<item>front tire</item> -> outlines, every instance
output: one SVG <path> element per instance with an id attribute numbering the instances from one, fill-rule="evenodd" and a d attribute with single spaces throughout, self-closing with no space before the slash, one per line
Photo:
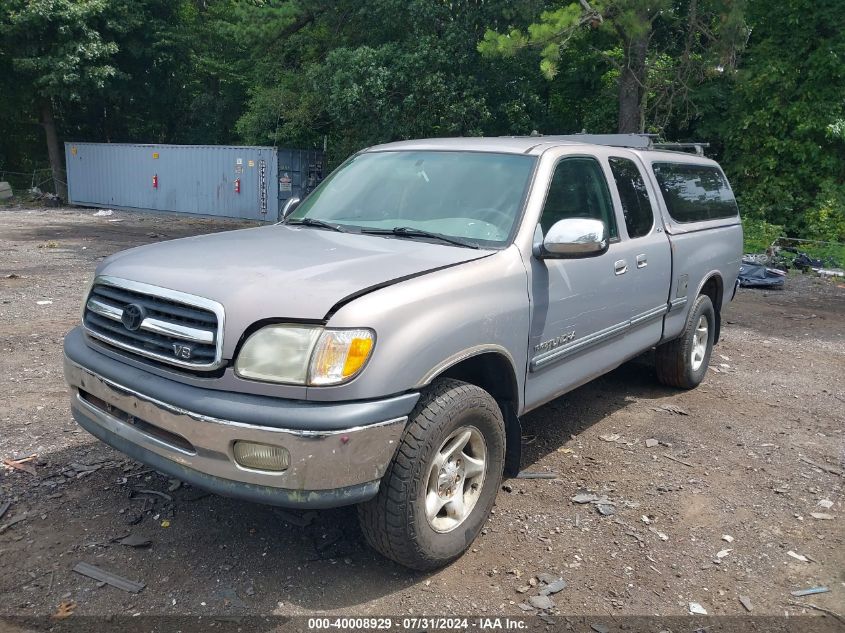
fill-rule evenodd
<path id="1" fill-rule="evenodd" d="M 362 530 L 369 544 L 384 556 L 412 569 L 429 570 L 444 566 L 463 554 L 479 534 L 491 511 L 502 479 L 505 449 L 505 428 L 501 410 L 492 396 L 477 386 L 451 379 L 440 379 L 424 392 L 411 415 L 411 420 L 395 456 L 382 480 L 377 497 L 357 507 Z"/>
<path id="2" fill-rule="evenodd" d="M 702 382 L 706 374 L 714 342 L 716 321 L 714 308 L 709 296 L 699 294 L 692 306 L 683 332 L 678 338 L 658 346 L 656 350 L 656 368 L 658 380 L 665 385 L 685 389 L 694 388 Z"/>

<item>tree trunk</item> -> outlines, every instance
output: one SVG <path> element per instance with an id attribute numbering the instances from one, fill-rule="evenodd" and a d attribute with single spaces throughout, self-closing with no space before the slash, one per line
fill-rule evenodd
<path id="1" fill-rule="evenodd" d="M 646 78 L 646 58 L 650 33 L 645 32 L 633 38 L 626 40 L 624 44 L 624 64 L 619 80 L 619 86 L 618 103 L 619 107 L 618 120 L 618 133 L 636 133 L 644 131 L 644 102 Z"/>
<path id="2" fill-rule="evenodd" d="M 57 135 L 54 121 L 52 103 L 48 98 L 42 101 L 40 108 L 41 114 L 41 123 L 45 131 L 49 159 L 54 185 L 55 192 L 63 201 L 67 202 L 67 187 L 63 170 L 62 154 Z"/>

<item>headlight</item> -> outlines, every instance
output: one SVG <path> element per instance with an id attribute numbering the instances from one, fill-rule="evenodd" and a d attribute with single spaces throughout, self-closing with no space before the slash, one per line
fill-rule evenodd
<path id="1" fill-rule="evenodd" d="M 309 374 L 309 385 L 326 385 L 339 384 L 352 378 L 361 370 L 369 357 L 374 344 L 373 333 L 369 330 L 358 329 L 354 330 L 325 330 L 320 337 L 311 359 Z"/>
<path id="2" fill-rule="evenodd" d="M 371 354 L 374 343 L 374 333 L 367 329 L 341 330 L 310 326 L 280 324 L 263 327 L 248 338 L 238 356 L 235 368 L 237 375 L 244 378 L 272 382 L 307 385 L 323 386 L 340 384 L 351 379 L 360 372 Z"/>

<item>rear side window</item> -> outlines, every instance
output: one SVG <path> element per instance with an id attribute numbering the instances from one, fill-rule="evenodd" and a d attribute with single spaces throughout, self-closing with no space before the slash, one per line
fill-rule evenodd
<path id="1" fill-rule="evenodd" d="M 678 223 L 697 222 L 738 216 L 738 208 L 734 197 L 724 176 L 718 168 L 711 166 L 682 163 L 659 162 L 652 165 L 670 215 Z"/>
<path id="2" fill-rule="evenodd" d="M 619 194 L 629 238 L 643 237 L 649 233 L 653 225 L 654 216 L 646 186 L 642 174 L 634 162 L 626 158 L 610 157 L 609 163 Z"/>

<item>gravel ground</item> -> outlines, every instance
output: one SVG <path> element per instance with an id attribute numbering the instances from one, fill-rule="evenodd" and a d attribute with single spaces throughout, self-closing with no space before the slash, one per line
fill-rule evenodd
<path id="1" fill-rule="evenodd" d="M 380 558 L 365 546 L 352 509 L 291 516 L 272 508 L 221 498 L 168 480 L 94 440 L 71 420 L 61 366 L 62 336 L 78 322 L 82 287 L 99 259 L 118 250 L 154 241 L 237 228 L 245 223 L 120 212 L 98 218 L 92 210 L 3 209 L 0 220 L 0 458 L 37 457 L 23 464 L 33 472 L 0 468 L 0 504 L 12 502 L 0 524 L 0 616 L 52 614 L 61 602 L 74 602 L 76 615 L 190 614 L 194 615 L 425 614 L 524 615 L 520 604 L 538 594 L 537 574 L 564 578 L 567 587 L 552 596 L 551 615 L 687 615 L 692 601 L 718 616 L 747 614 L 738 597 L 747 596 L 754 615 L 825 614 L 802 603 L 841 613 L 845 604 L 845 557 L 842 496 L 845 455 L 845 284 L 791 276 L 784 291 L 741 290 L 724 315 L 723 340 L 715 350 L 706 382 L 694 391 L 680 392 L 658 386 L 646 355 L 528 415 L 524 421 L 525 470 L 553 474 L 554 478 L 506 480 L 487 528 L 462 559 L 435 574 L 413 573 Z M 103 586 L 70 570 L 85 561 L 147 585 L 137 594 Z M 570 499 L 585 491 L 607 499 L 604 517 L 595 503 L 576 504 Z M 789 592 L 815 586 L 829 587 L 829 593 L 797 598 Z M 151 543 L 136 549 L 115 541 L 129 534 Z M 169 497 L 137 492 L 151 489 Z"/>

